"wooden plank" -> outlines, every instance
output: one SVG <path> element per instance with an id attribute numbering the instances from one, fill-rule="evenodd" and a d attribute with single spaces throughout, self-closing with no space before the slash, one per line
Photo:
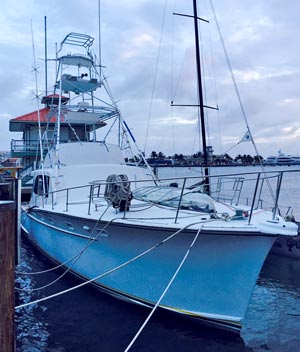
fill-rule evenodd
<path id="1" fill-rule="evenodd" d="M 7 352 L 15 352 L 15 327 L 14 318 L 15 298 L 14 294 L 15 272 L 15 216 L 16 206 L 14 201 L 0 201 L 0 351 Z"/>

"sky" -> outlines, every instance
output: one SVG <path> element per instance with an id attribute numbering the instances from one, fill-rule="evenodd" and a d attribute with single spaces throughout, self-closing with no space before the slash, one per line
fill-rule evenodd
<path id="1" fill-rule="evenodd" d="M 206 109 L 206 120 L 207 144 L 212 145 L 216 154 L 227 152 L 231 155 L 246 154 L 254 155 L 255 151 L 251 142 L 240 142 L 249 127 L 259 154 L 263 156 L 276 155 L 279 150 L 287 154 L 300 155 L 300 23 L 299 19 L 300 3 L 296 2 L 273 0 L 212 0 L 246 117 L 245 121 L 234 87 L 214 19 L 209 0 L 198 0 L 198 15 L 210 22 L 200 21 L 202 74 L 205 104 L 214 107 L 218 106 L 219 110 Z M 171 15 L 174 13 L 192 14 L 192 0 L 101 0 L 101 61 L 112 92 L 122 114 L 142 150 L 149 156 L 152 151 L 161 152 L 168 156 L 181 153 L 187 155 L 200 151 L 198 112 L 196 107 L 170 107 L 172 101 L 176 104 L 197 104 L 197 92 L 193 27 L 192 18 Z M 41 95 L 45 92 L 44 55 L 44 15 L 47 19 L 48 59 L 55 57 L 55 43 L 60 43 L 69 32 L 87 33 L 95 38 L 97 53 L 99 40 L 98 0 L 23 0 L 12 0 L 1 4 L 0 21 L 0 91 L 0 150 L 10 150 L 10 139 L 22 139 L 21 134 L 9 131 L 9 119 L 36 110 L 34 66 L 38 67 L 38 90 Z M 54 69 L 48 68 L 48 93 L 52 90 L 54 79 Z M 49 61 L 48 67 L 54 64 Z"/>

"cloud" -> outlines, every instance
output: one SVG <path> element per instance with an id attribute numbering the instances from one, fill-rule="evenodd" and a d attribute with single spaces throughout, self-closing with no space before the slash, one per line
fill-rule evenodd
<path id="1" fill-rule="evenodd" d="M 125 0 L 116 4 L 108 0 L 101 0 L 101 43 L 102 62 L 113 94 L 125 119 L 130 125 L 137 140 L 143 145 L 145 141 L 148 122 L 149 128 L 147 147 L 151 151 L 159 147 L 166 154 L 175 152 L 184 154 L 196 152 L 200 145 L 197 118 L 197 108 L 171 108 L 169 103 L 173 100 L 175 104 L 197 104 L 197 93 L 193 29 L 192 19 L 172 15 L 173 12 L 192 14 L 192 4 L 186 1 L 168 2 L 164 28 L 162 28 L 164 4 L 161 0 Z M 267 156 L 281 149 L 290 154 L 299 153 L 299 107 L 300 97 L 299 88 L 300 72 L 299 68 L 300 24 L 298 16 L 300 6 L 297 2 L 291 7 L 279 2 L 274 6 L 273 2 L 254 0 L 226 0 L 215 2 L 215 8 L 249 124 L 261 154 Z M 33 92 L 35 84 L 32 73 L 33 57 L 31 30 L 32 25 L 39 77 L 38 81 L 39 93 L 45 90 L 44 73 L 44 16 L 47 15 L 48 31 L 48 59 L 55 58 L 55 42 L 59 43 L 69 32 L 87 33 L 95 38 L 95 52 L 98 56 L 98 5 L 96 1 L 72 0 L 17 1 L 12 0 L 1 5 L 0 21 L 1 25 L 0 42 L 1 46 L 0 61 L 0 113 L 2 124 L 0 132 L 0 149 L 9 149 L 8 119 L 34 110 Z M 203 77 L 205 84 L 204 98 L 207 105 L 219 106 L 219 112 L 207 110 L 207 136 L 216 151 L 220 143 L 223 150 L 231 144 L 238 142 L 245 132 L 245 125 L 209 7 L 205 4 L 199 8 L 199 16 L 210 19 L 210 24 L 201 22 L 201 60 L 204 66 Z M 48 62 L 48 90 L 52 89 L 55 78 L 53 61 Z M 246 150 L 252 146 L 248 144 L 238 147 Z M 159 49 L 160 37 L 162 41 Z"/>
<path id="2" fill-rule="evenodd" d="M 160 125 L 164 125 L 169 126 L 173 124 L 176 125 L 197 125 L 197 119 L 190 119 L 179 117 L 164 117 L 162 118 L 157 118 L 155 122 L 155 124 Z"/>
<path id="3" fill-rule="evenodd" d="M 121 57 L 125 59 L 130 59 L 139 56 L 141 56 L 145 47 L 150 45 L 153 46 L 157 46 L 157 44 L 152 36 L 146 33 L 139 33 L 141 34 L 137 34 L 132 38 L 131 43 L 127 44 L 127 50 L 122 51 Z"/>
<path id="4" fill-rule="evenodd" d="M 263 35 L 263 31 L 267 30 L 271 30 L 273 26 L 273 24 L 270 18 L 266 16 L 265 16 L 258 18 L 254 18 L 248 19 L 243 21 L 242 27 L 235 31 L 231 37 L 228 40 L 234 44 L 238 44 L 245 41 L 249 42 L 253 42 L 261 40 Z"/>

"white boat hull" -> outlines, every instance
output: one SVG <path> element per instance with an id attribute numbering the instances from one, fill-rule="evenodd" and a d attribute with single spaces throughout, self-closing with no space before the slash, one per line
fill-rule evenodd
<path id="1" fill-rule="evenodd" d="M 94 284 L 124 299 L 149 306 L 155 305 L 181 262 L 196 234 L 197 230 L 185 230 L 162 245 L 157 244 L 176 231 L 161 227 L 161 228 L 113 223 L 107 226 L 103 232 L 99 232 L 107 223 L 56 213 L 38 210 L 33 210 L 29 213 L 23 212 L 23 227 L 29 239 L 49 257 L 59 263 L 67 263 L 64 267 L 71 267 L 71 271 L 85 280 L 92 279 L 123 264 L 152 247 L 158 245 L 155 249 L 115 271 L 94 281 Z M 162 308 L 205 321 L 210 324 L 236 331 L 241 328 L 251 294 L 264 261 L 275 240 L 275 236 L 258 233 L 231 234 L 228 232 L 223 234 L 210 232 L 201 232 L 187 259 L 160 305 Z M 96 225 L 98 229 L 98 238 L 92 240 L 86 229 L 93 229 Z"/>

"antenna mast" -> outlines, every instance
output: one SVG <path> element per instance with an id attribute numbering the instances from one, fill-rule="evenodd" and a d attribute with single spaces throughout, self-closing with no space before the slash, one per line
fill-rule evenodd
<path id="1" fill-rule="evenodd" d="M 102 70 L 101 49 L 101 0 L 98 0 L 98 25 L 99 47 L 99 73 L 100 79 L 102 74 Z"/>
<path id="2" fill-rule="evenodd" d="M 48 17 L 44 16 L 44 27 L 45 39 L 44 43 L 45 47 L 45 93 L 46 97 L 48 95 L 47 92 L 47 18 Z"/>

